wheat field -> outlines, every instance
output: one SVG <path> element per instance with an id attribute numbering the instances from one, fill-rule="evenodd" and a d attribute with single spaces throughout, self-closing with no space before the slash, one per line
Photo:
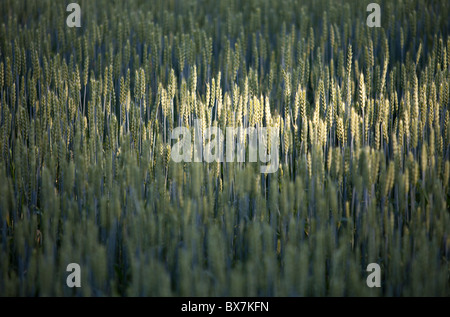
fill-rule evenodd
<path id="1" fill-rule="evenodd" d="M 78 0 L 81 10 L 81 28 L 66 25 L 68 1 L 1 0 L 0 13 L 0 296 L 450 296 L 450 18 L 450 2 L 421 0 L 377 1 L 381 8 L 381 27 L 366 26 L 368 1 L 321 0 L 223 0 L 168 0 L 160 1 Z M 275 173 L 259 173 L 259 162 L 174 162 L 171 158 L 173 128 L 183 126 L 192 130 L 197 119 L 203 134 L 207 127 L 268 127 L 279 134 L 279 167 Z M 82 269 L 80 289 L 66 286 L 67 264 L 78 263 Z M 366 283 L 368 263 L 381 265 L 381 287 L 369 288 Z"/>

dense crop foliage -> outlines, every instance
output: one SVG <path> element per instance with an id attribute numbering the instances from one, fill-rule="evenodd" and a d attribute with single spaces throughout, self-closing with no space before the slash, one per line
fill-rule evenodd
<path id="1" fill-rule="evenodd" d="M 0 9 L 0 295 L 189 296 L 371 296 L 450 295 L 449 269 L 450 251 L 450 99 L 450 1 L 379 1 L 382 11 L 382 28 L 367 28 L 366 1 L 313 0 L 307 1 L 194 1 L 186 0 L 142 1 L 80 0 L 82 28 L 68 28 L 66 22 L 68 1 L 3 0 Z M 280 131 L 279 168 L 275 174 L 260 174 L 259 163 L 175 163 L 170 157 L 172 128 L 182 125 L 192 129 L 195 118 L 201 120 L 203 129 L 209 126 L 263 126 Z M 366 287 L 366 266 L 373 262 L 381 264 L 382 288 Z M 82 270 L 82 288 L 66 287 L 67 263 L 79 263 Z"/>

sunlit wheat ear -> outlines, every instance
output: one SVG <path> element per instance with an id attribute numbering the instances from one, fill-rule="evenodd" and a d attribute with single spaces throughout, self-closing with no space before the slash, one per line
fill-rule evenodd
<path id="1" fill-rule="evenodd" d="M 358 100 L 359 106 L 361 109 L 363 115 L 364 117 L 364 112 L 366 104 L 366 91 L 365 86 L 364 77 L 363 73 L 360 73 L 359 85 L 358 92 Z"/>
<path id="2" fill-rule="evenodd" d="M 337 127 L 336 132 L 338 141 L 342 144 L 344 143 L 344 126 L 343 121 L 341 117 L 338 117 L 337 122 Z"/>
<path id="3" fill-rule="evenodd" d="M 444 147 L 446 147 L 449 145 L 450 137 L 450 111 L 447 110 L 445 113 L 444 126 L 443 124 L 444 143 Z"/>

